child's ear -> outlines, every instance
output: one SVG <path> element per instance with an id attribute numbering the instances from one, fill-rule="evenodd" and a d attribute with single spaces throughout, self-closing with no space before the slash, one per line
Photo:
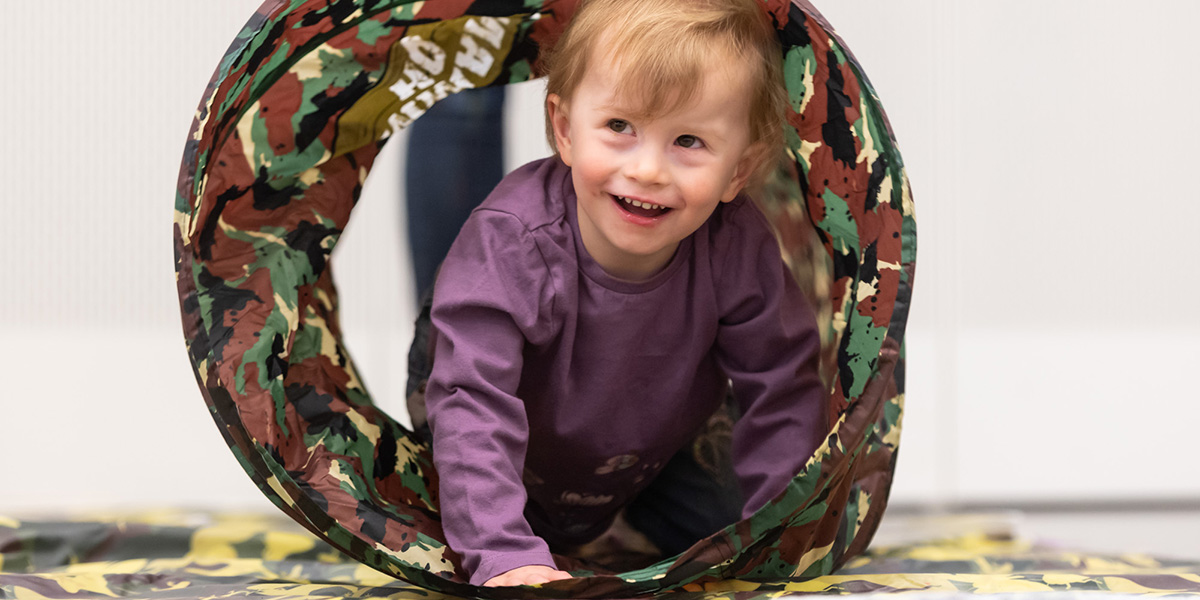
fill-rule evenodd
<path id="1" fill-rule="evenodd" d="M 547 114 L 552 127 L 557 151 L 564 164 L 571 167 L 572 161 L 570 133 L 566 102 L 557 94 L 547 94 L 546 106 Z"/>
<path id="2" fill-rule="evenodd" d="M 741 192 L 755 172 L 757 167 L 764 160 L 765 150 L 762 143 L 755 143 L 746 149 L 738 163 L 728 186 L 722 195 L 721 202 L 730 202 Z"/>

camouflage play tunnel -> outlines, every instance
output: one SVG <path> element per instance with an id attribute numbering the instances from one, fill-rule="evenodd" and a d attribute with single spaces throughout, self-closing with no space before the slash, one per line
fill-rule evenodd
<path id="1" fill-rule="evenodd" d="M 405 126 L 437 100 L 462 89 L 524 81 L 538 74 L 537 47 L 555 38 L 573 12 L 575 1 L 451 0 L 267 0 L 229 47 L 205 93 L 186 145 L 175 204 L 176 265 L 184 331 L 199 386 L 225 440 L 260 489 L 287 514 L 352 557 L 388 574 L 434 591 L 465 597 L 617 597 L 700 588 L 713 579 L 757 580 L 812 577 L 828 573 L 866 548 L 882 514 L 891 482 L 903 401 L 903 335 L 912 281 L 916 241 L 912 202 L 900 155 L 878 100 L 858 64 L 820 14 L 804 0 L 765 2 L 785 46 L 784 67 L 792 112 L 787 119 L 788 164 L 758 200 L 778 231 L 789 264 L 825 307 L 827 358 L 823 367 L 834 419 L 828 441 L 781 495 L 753 516 L 648 569 L 617 574 L 602 572 L 537 588 L 489 590 L 468 585 L 455 554 L 446 547 L 438 513 L 437 479 L 427 447 L 372 403 L 341 339 L 329 259 L 377 154 L 393 129 Z"/>

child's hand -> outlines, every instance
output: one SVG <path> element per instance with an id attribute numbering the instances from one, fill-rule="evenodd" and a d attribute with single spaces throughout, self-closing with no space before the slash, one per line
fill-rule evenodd
<path id="1" fill-rule="evenodd" d="M 568 579 L 572 576 L 566 572 L 539 565 L 529 565 L 510 570 L 486 581 L 483 585 L 487 587 L 524 585 L 534 585 L 556 580 Z"/>

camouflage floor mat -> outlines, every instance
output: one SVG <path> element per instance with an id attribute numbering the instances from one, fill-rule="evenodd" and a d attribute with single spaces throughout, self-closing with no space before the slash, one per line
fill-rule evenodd
<path id="1" fill-rule="evenodd" d="M 348 559 L 282 515 L 167 512 L 130 515 L 94 515 L 87 519 L 22 520 L 0 517 L 0 598 L 83 598 L 106 597 L 170 598 L 443 598 L 447 597 L 396 580 Z M 1098 556 L 1040 547 L 1027 541 L 996 539 L 979 534 L 940 541 L 872 549 L 835 574 L 805 581 L 727 581 L 702 589 L 662 594 L 683 600 L 717 598 L 759 599 L 811 593 L 871 595 L 896 592 L 924 592 L 941 597 L 986 593 L 1026 595 L 1053 592 L 1056 600 L 1087 591 L 1129 595 L 1200 595 L 1200 562 L 1159 560 L 1145 555 Z"/>

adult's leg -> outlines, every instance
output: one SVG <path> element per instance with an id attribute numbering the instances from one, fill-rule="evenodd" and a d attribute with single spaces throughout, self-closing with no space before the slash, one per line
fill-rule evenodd
<path id="1" fill-rule="evenodd" d="M 438 102 L 411 125 L 406 170 L 406 190 L 408 213 L 408 230 L 418 299 L 433 285 L 435 273 L 470 212 L 487 196 L 504 175 L 503 140 L 503 116 L 504 90 L 503 86 L 459 92 Z"/>
<path id="2" fill-rule="evenodd" d="M 432 358 L 429 353 L 430 307 L 437 270 L 469 214 L 490 192 L 503 176 L 503 119 L 504 87 L 462 91 L 438 102 L 411 125 L 406 170 L 406 187 L 409 238 L 419 310 L 408 358 L 409 375 L 406 393 L 408 408 L 414 431 L 428 442 L 431 438 L 427 422 L 424 401 L 425 385 L 432 367 Z"/>

